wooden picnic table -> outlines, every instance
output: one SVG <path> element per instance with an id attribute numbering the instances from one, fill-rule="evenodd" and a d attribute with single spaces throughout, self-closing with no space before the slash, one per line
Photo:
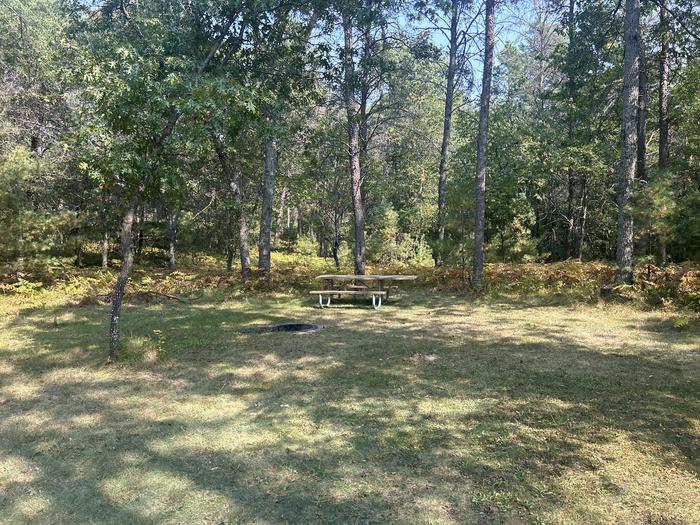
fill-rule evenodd
<path id="1" fill-rule="evenodd" d="M 386 275 L 376 274 L 366 275 L 344 274 L 323 274 L 314 279 L 325 282 L 325 290 L 321 290 L 311 291 L 310 294 L 319 294 L 319 304 L 323 307 L 323 296 L 327 296 L 327 301 L 326 306 L 330 305 L 331 295 L 371 296 L 374 309 L 380 308 L 383 299 L 388 300 L 390 290 L 392 282 L 409 281 L 413 281 L 418 277 L 414 275 L 406 275 L 392 274 Z M 388 286 L 384 285 L 389 282 Z"/>

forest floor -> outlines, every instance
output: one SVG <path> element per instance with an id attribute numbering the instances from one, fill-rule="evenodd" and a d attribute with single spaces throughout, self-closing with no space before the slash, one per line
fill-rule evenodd
<path id="1" fill-rule="evenodd" d="M 0 523 L 269 523 L 515 523 L 679 525 L 700 523 L 700 327 L 697 320 L 626 304 L 563 302 L 544 295 L 532 298 L 478 298 L 417 286 L 375 312 L 366 301 L 346 302 L 321 311 L 303 292 L 195 293 L 191 302 L 134 299 L 125 308 L 122 319 L 123 355 L 117 364 L 105 365 L 108 304 L 43 295 L 0 294 Z M 254 333 L 253 327 L 287 321 L 322 323 L 327 328 L 314 334 Z"/>

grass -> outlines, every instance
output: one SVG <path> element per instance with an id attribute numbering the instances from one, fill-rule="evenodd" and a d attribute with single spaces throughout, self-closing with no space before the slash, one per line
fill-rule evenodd
<path id="1" fill-rule="evenodd" d="M 72 306 L 45 298 L 28 308 L 15 296 L 0 296 L 0 523 L 427 523 L 700 524 L 700 329 L 694 320 L 679 330 L 669 314 L 625 305 L 557 304 L 547 300 L 479 299 L 418 288 L 375 312 L 362 301 L 320 310 L 301 293 L 208 294 L 189 305 L 176 302 L 129 305 L 123 313 L 124 358 L 116 365 L 105 366 L 107 305 Z M 294 320 L 322 323 L 328 328 L 315 334 L 252 333 L 251 326 Z"/>

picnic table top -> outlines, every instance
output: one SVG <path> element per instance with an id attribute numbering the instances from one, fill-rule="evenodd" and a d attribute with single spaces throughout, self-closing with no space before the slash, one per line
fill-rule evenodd
<path id="1" fill-rule="evenodd" d="M 414 280 L 418 277 L 415 275 L 380 275 L 376 274 L 366 275 L 338 274 L 323 274 L 325 275 L 320 275 L 315 278 L 317 280 L 328 280 L 349 281 L 354 280 L 377 281 L 407 281 Z"/>

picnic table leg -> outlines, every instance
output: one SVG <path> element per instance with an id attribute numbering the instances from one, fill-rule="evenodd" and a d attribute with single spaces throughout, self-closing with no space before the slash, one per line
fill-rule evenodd
<path id="1" fill-rule="evenodd" d="M 319 294 L 319 300 L 320 308 L 324 308 L 323 299 L 323 295 L 321 294 Z M 328 297 L 326 307 L 330 306 L 331 300 L 331 296 L 329 293 Z"/>
<path id="2" fill-rule="evenodd" d="M 372 298 L 372 303 L 373 307 L 375 310 L 380 308 L 382 303 L 382 299 L 381 295 L 377 296 L 378 295 L 373 295 Z M 378 298 L 378 303 L 377 301 Z"/>

